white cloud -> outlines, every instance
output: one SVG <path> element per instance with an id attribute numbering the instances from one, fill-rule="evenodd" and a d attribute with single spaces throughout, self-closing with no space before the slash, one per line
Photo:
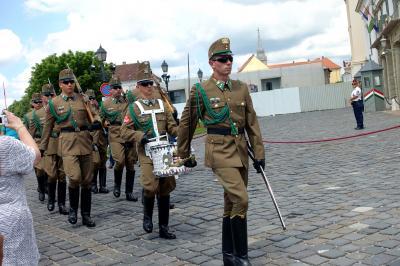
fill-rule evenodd
<path id="1" fill-rule="evenodd" d="M 153 0 L 141 1 L 119 0 L 25 0 L 28 11 L 42 13 L 56 13 L 67 17 L 68 27 L 58 32 L 49 32 L 45 40 L 25 44 L 25 55 L 29 68 L 11 81 L 20 93 L 27 85 L 31 67 L 49 54 L 65 52 L 69 50 L 78 51 L 96 50 L 101 43 L 108 53 L 107 61 L 121 64 L 124 60 L 128 63 L 149 60 L 155 73 L 162 74 L 159 66 L 164 58 L 170 65 L 170 76 L 178 78 L 187 76 L 187 54 L 190 53 L 191 71 L 193 77 L 200 67 L 207 76 L 210 71 L 207 60 L 207 51 L 210 44 L 219 37 L 226 36 L 231 37 L 233 50 L 235 54 L 234 69 L 238 68 L 256 49 L 256 29 L 260 28 L 264 45 L 270 62 L 278 62 L 296 60 L 300 58 L 314 58 L 322 56 L 350 57 L 345 6 L 342 0 L 324 0 L 322 5 L 320 0 L 263 1 L 259 0 L 244 1 L 236 0 Z M 269 53 L 270 42 L 287 40 L 282 47 L 276 47 Z"/>
<path id="2" fill-rule="evenodd" d="M 22 55 L 22 45 L 20 39 L 12 30 L 8 29 L 0 29 L 0 66 L 8 63 L 18 61 L 18 60 Z"/>

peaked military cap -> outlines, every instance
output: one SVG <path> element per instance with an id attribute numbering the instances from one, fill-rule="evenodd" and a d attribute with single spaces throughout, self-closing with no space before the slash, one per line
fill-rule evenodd
<path id="1" fill-rule="evenodd" d="M 229 38 L 224 37 L 217 40 L 213 43 L 211 45 L 208 52 L 208 57 L 210 60 L 213 56 L 220 55 L 232 55 L 232 51 L 230 49 L 230 42 Z"/>
<path id="2" fill-rule="evenodd" d="M 85 94 L 89 97 L 96 97 L 95 93 L 93 89 L 88 89 Z"/>
<path id="3" fill-rule="evenodd" d="M 117 86 L 121 87 L 122 85 L 121 86 L 121 82 L 119 78 L 120 77 L 112 77 L 110 81 L 109 80 L 109 84 L 111 88 L 113 87 L 117 87 Z"/>
<path id="4" fill-rule="evenodd" d="M 59 80 L 61 81 L 74 80 L 74 75 L 72 70 L 70 69 L 64 69 L 60 71 L 59 76 Z"/>
<path id="5" fill-rule="evenodd" d="M 42 86 L 42 94 L 49 93 L 51 93 L 55 94 L 55 92 L 54 88 L 52 84 L 46 84 Z"/>
<path id="6" fill-rule="evenodd" d="M 153 81 L 153 76 L 149 61 L 145 61 L 141 63 L 139 63 L 138 67 L 137 78 L 137 82 L 147 81 L 148 80 Z"/>
<path id="7" fill-rule="evenodd" d="M 37 101 L 41 101 L 41 94 L 39 93 L 33 93 L 31 99 L 32 102 Z"/>

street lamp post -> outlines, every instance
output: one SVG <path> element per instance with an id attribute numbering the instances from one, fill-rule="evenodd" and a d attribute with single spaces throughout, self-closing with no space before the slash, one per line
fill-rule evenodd
<path id="1" fill-rule="evenodd" d="M 107 57 L 107 53 L 105 49 L 100 45 L 100 46 L 95 53 L 95 57 L 100 61 L 101 79 L 103 83 L 107 82 L 107 76 L 104 67 L 104 62 L 105 62 Z M 113 75 L 116 69 L 116 65 L 112 63 L 111 63 L 109 67 Z M 96 67 L 93 63 L 90 67 L 91 72 L 96 70 Z"/>
<path id="2" fill-rule="evenodd" d="M 202 69 L 201 71 L 200 67 L 197 73 L 199 81 L 202 82 L 203 74 Z"/>
<path id="3" fill-rule="evenodd" d="M 171 76 L 167 74 L 168 70 L 168 65 L 164 59 L 161 65 L 162 71 L 163 71 L 163 75 L 161 76 L 166 85 L 166 86 L 167 94 L 169 90 L 168 89 L 168 85 L 170 77 Z"/>

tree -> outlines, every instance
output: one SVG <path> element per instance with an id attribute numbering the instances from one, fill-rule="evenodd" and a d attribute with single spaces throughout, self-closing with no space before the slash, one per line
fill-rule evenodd
<path id="1" fill-rule="evenodd" d="M 75 52 L 69 51 L 58 56 L 54 54 L 47 57 L 33 67 L 32 70 L 28 88 L 26 88 L 25 93 L 21 100 L 14 102 L 9 108 L 10 111 L 21 117 L 30 110 L 30 100 L 33 93 L 37 92 L 41 92 L 41 87 L 50 81 L 53 84 L 57 94 L 59 94 L 60 90 L 58 86 L 58 75 L 61 70 L 67 68 L 67 63 L 71 69 L 72 69 L 80 84 L 83 90 L 92 89 L 94 90 L 98 101 L 101 100 L 101 93 L 99 89 L 101 84 L 100 62 L 94 57 L 94 53 L 92 51 L 84 52 Z M 104 68 L 107 76 L 111 77 L 110 65 L 106 64 Z M 96 71 L 91 71 L 90 67 L 93 63 L 96 67 Z"/>

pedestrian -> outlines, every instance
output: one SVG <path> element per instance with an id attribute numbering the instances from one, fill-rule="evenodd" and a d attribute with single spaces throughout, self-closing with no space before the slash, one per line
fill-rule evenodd
<path id="1" fill-rule="evenodd" d="M 24 184 L 24 175 L 31 173 L 34 164 L 40 161 L 40 153 L 36 143 L 20 119 L 10 112 L 5 111 L 8 122 L 8 126 L 18 133 L 19 140 L 9 136 L 0 136 L 0 264 L 5 266 L 24 265 L 38 265 L 39 256 L 33 224 L 32 215 L 27 202 Z M 3 261 L 1 263 L 1 257 L 3 257 Z"/>
<path id="2" fill-rule="evenodd" d="M 24 116 L 24 123 L 31 135 L 39 146 L 41 139 L 43 131 L 43 127 L 45 120 L 46 116 L 46 112 L 43 106 L 42 98 L 40 93 L 33 93 L 32 95 L 31 102 L 32 110 L 25 115 Z M 48 178 L 44 169 L 44 160 L 39 160 L 34 166 L 34 168 L 38 184 L 38 188 L 39 198 L 40 202 L 45 200 L 45 195 L 47 183 Z"/>
<path id="3" fill-rule="evenodd" d="M 102 125 L 98 124 L 96 128 L 91 127 L 91 132 L 93 139 L 94 153 L 99 160 L 94 160 L 93 175 L 91 189 L 93 193 L 109 193 L 106 184 L 106 177 L 107 169 L 106 171 L 107 151 L 107 147 L 108 145 L 106 136 L 105 131 Z M 89 97 L 90 103 L 95 111 L 99 114 L 99 105 L 96 99 L 95 93 L 92 89 L 86 90 L 86 95 Z M 97 176 L 99 176 L 99 182 L 97 182 Z M 96 185 L 99 183 L 99 186 Z"/>
<path id="4" fill-rule="evenodd" d="M 155 197 L 157 197 L 158 205 L 159 229 L 159 237 L 167 239 L 176 239 L 175 234 L 171 233 L 168 227 L 169 221 L 170 199 L 170 194 L 176 187 L 175 177 L 171 176 L 162 178 L 156 177 L 153 173 L 154 168 L 152 160 L 146 155 L 145 148 L 146 144 L 153 141 L 152 138 L 156 137 L 155 129 L 161 137 L 167 133 L 172 136 L 177 136 L 177 127 L 171 112 L 165 109 L 163 101 L 161 99 L 154 97 L 154 83 L 149 61 L 145 61 L 139 64 L 137 75 L 138 79 L 136 87 L 141 93 L 142 98 L 130 104 L 125 116 L 123 124 L 121 128 L 121 135 L 127 142 L 138 143 L 138 150 L 141 172 L 140 180 L 144 189 L 143 202 L 144 209 L 143 222 L 143 229 L 148 233 L 152 232 L 153 228 L 153 224 L 152 219 Z M 156 118 L 153 122 L 151 114 L 143 112 L 153 110 L 157 111 Z"/>
<path id="5" fill-rule="evenodd" d="M 137 197 L 133 193 L 135 173 L 134 165 L 137 160 L 136 144 L 133 142 L 127 142 L 121 137 L 120 132 L 124 114 L 125 114 L 128 106 L 128 102 L 126 98 L 122 96 L 122 86 L 120 80 L 117 78 L 112 78 L 109 83 L 110 85 L 112 95 L 105 100 L 100 106 L 100 114 L 104 124 L 108 129 L 109 140 L 112 157 L 115 162 L 114 171 L 114 187 L 113 194 L 116 198 L 120 197 L 121 192 L 120 192 L 123 173 L 124 168 L 126 168 L 126 175 L 125 190 L 126 200 L 131 201 L 137 201 Z"/>
<path id="6" fill-rule="evenodd" d="M 77 224 L 77 212 L 79 205 L 79 200 L 81 197 L 81 207 L 82 223 L 88 227 L 94 227 L 96 222 L 90 217 L 92 196 L 91 189 L 91 183 L 93 171 L 92 150 L 92 138 L 89 131 L 89 124 L 100 124 L 100 119 L 87 103 L 90 99 L 86 99 L 87 96 L 80 94 L 74 92 L 75 86 L 75 76 L 71 69 L 65 69 L 59 72 L 59 86 L 61 89 L 61 94 L 50 100 L 40 149 L 42 153 L 47 149 L 51 133 L 56 123 L 60 128 L 59 145 L 65 173 L 69 180 L 68 185 L 70 208 L 68 217 L 68 221 L 72 224 Z M 93 116 L 94 121 L 89 120 L 89 116 Z"/>
<path id="7" fill-rule="evenodd" d="M 47 208 L 50 212 L 54 210 L 55 206 L 56 196 L 56 187 L 57 189 L 57 201 L 59 209 L 59 213 L 64 215 L 68 215 L 68 210 L 65 205 L 66 197 L 66 178 L 63 166 L 63 162 L 58 150 L 59 144 L 60 127 L 56 124 L 51 133 L 48 146 L 44 154 L 43 163 L 44 169 L 48 177 L 48 199 Z M 54 88 L 52 84 L 44 84 L 42 87 L 42 99 L 43 105 L 45 110 L 48 111 L 49 106 L 48 105 L 49 100 L 54 98 L 56 96 Z"/>
<path id="8" fill-rule="evenodd" d="M 364 129 L 363 117 L 364 105 L 362 98 L 362 92 L 360 87 L 359 86 L 359 81 L 355 79 L 352 82 L 353 90 L 351 94 L 351 96 L 349 100 L 353 108 L 354 114 L 356 121 L 357 126 L 356 126 L 355 130 L 360 130 Z"/>
<path id="9" fill-rule="evenodd" d="M 232 69 L 233 55 L 230 48 L 230 39 L 222 38 L 214 42 L 210 47 L 208 52 L 209 64 L 214 72 L 210 79 L 196 84 L 192 87 L 190 96 L 182 114 L 179 127 L 178 142 L 178 156 L 184 159 L 186 167 L 194 167 L 197 163 L 190 157 L 190 145 L 198 120 L 201 119 L 207 128 L 207 136 L 205 142 L 205 165 L 211 168 L 224 189 L 224 210 L 222 222 L 222 249 L 224 265 L 250 265 L 248 258 L 247 222 L 248 199 L 247 188 L 249 161 L 245 133 L 247 133 L 248 140 L 254 149 L 255 159 L 254 166 L 259 173 L 265 166 L 265 154 L 259 125 L 249 92 L 248 86 L 243 82 L 236 80 L 231 80 L 229 76 Z"/>

